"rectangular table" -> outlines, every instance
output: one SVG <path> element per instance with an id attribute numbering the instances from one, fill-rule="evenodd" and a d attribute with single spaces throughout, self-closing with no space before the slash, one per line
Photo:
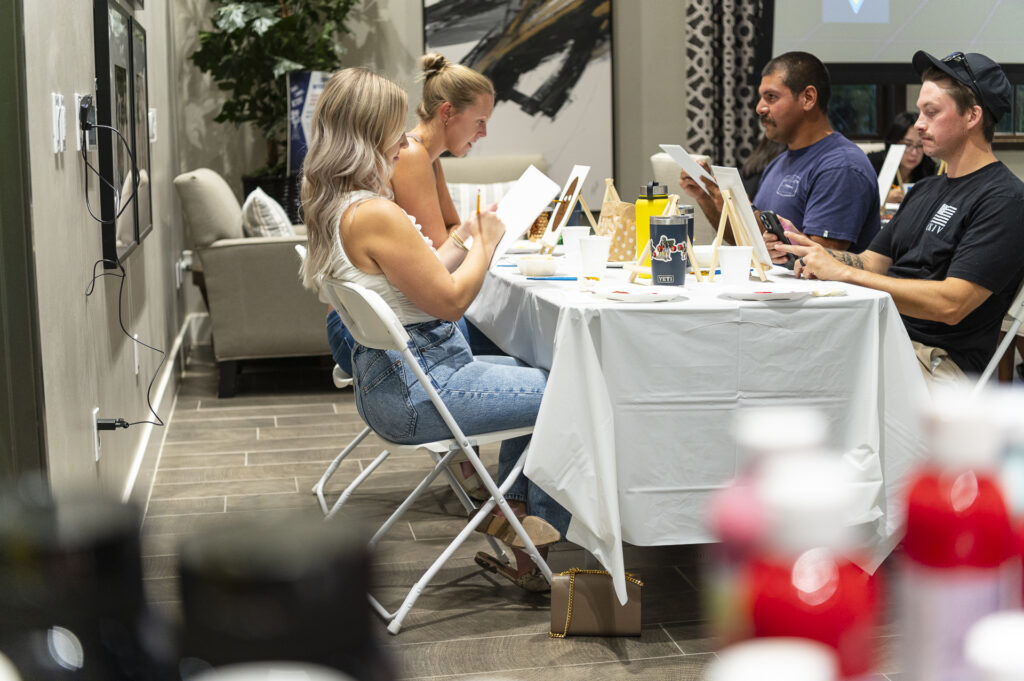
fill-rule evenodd
<path id="1" fill-rule="evenodd" d="M 877 563 L 891 550 L 901 516 L 901 482 L 921 450 L 917 411 L 929 396 L 903 325 L 889 294 L 850 285 L 795 279 L 789 271 L 773 268 L 767 288 L 791 290 L 843 289 L 847 295 L 787 301 L 744 302 L 723 298 L 724 285 L 687 281 L 685 300 L 639 304 L 608 301 L 579 290 L 576 282 L 528 281 L 513 268 L 492 268 L 467 316 L 506 352 L 550 373 L 524 472 L 574 514 L 567 538 L 589 550 L 612 573 L 620 600 L 625 598 L 622 541 L 641 546 L 714 542 L 705 522 L 710 497 L 734 478 L 740 460 L 730 427 L 741 409 L 768 406 L 812 407 L 824 412 L 829 424 L 829 444 L 860 471 L 859 491 Z M 800 424 L 783 424 L 765 438 L 785 438 L 787 429 Z"/>

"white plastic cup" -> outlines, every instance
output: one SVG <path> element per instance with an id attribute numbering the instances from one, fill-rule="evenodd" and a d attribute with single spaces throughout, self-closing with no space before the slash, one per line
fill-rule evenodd
<path id="1" fill-rule="evenodd" d="M 579 239 L 590 234 L 590 226 L 567 226 L 562 228 L 560 232 L 565 250 L 566 263 L 568 271 L 576 273 L 579 268 L 580 258 L 579 243 Z"/>
<path id="2" fill-rule="evenodd" d="M 749 281 L 752 252 L 752 246 L 720 246 L 718 252 L 721 271 L 721 281 L 726 284 L 745 284 Z"/>
<path id="3" fill-rule="evenodd" d="M 578 239 L 578 247 L 580 251 L 580 267 L 578 276 L 581 286 L 588 288 L 595 280 L 599 281 L 605 278 L 607 263 L 609 255 L 611 239 L 605 236 L 584 236 Z"/>

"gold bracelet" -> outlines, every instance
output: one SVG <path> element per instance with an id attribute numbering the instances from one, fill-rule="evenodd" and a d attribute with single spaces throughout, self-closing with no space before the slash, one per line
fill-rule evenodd
<path id="1" fill-rule="evenodd" d="M 464 240 L 459 236 L 458 231 L 454 230 L 450 233 L 450 237 L 455 243 L 455 244 L 463 250 L 467 252 L 470 250 L 467 246 Z"/>

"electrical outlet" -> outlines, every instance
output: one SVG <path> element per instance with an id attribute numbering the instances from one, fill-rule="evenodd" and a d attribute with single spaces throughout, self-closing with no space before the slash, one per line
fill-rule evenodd
<path id="1" fill-rule="evenodd" d="M 192 271 L 193 259 L 193 252 L 190 250 L 183 250 L 174 267 L 175 273 L 176 288 L 180 288 L 185 279 L 185 273 Z"/>
<path id="2" fill-rule="evenodd" d="M 79 93 L 74 93 L 74 107 L 76 151 L 81 151 L 82 137 L 82 129 L 79 115 L 82 99 L 87 95 Z M 94 128 L 86 133 L 86 151 L 91 151 L 94 147 L 96 143 L 96 132 Z M 90 107 L 88 120 L 95 124 L 95 107 Z"/>
<path id="3" fill-rule="evenodd" d="M 91 422 L 93 434 L 94 462 L 99 462 L 100 458 L 100 444 L 99 433 L 97 423 L 99 409 L 98 405 L 91 410 Z"/>
<path id="4" fill-rule="evenodd" d="M 55 154 L 63 152 L 66 147 L 66 114 L 63 94 L 51 93 L 52 113 L 52 150 Z"/>
<path id="5" fill-rule="evenodd" d="M 139 339 L 138 334 L 133 335 L 134 344 L 133 342 L 134 352 L 134 367 L 135 375 L 138 376 L 140 372 Z"/>

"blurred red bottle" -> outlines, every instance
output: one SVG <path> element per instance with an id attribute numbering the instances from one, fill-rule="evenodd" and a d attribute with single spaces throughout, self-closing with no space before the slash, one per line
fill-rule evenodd
<path id="1" fill-rule="evenodd" d="M 877 577 L 868 574 L 849 561 L 853 543 L 848 525 L 853 497 L 837 456 L 788 456 L 766 463 L 758 487 L 766 515 L 768 540 L 747 568 L 745 583 L 753 634 L 757 637 L 795 636 L 820 641 L 837 652 L 841 678 L 848 679 L 869 674 L 875 668 L 877 627 L 879 621 L 880 593 Z"/>
<path id="2" fill-rule="evenodd" d="M 911 477 L 907 494 L 907 517 L 901 573 L 904 673 L 912 681 L 968 681 L 977 677 L 968 667 L 963 654 L 965 633 L 975 622 L 990 613 L 1019 604 L 1020 583 L 1016 567 L 1017 541 L 996 473 L 1002 438 L 990 415 L 979 402 L 971 402 L 958 395 L 939 396 L 925 414 L 925 430 L 930 459 Z"/>

